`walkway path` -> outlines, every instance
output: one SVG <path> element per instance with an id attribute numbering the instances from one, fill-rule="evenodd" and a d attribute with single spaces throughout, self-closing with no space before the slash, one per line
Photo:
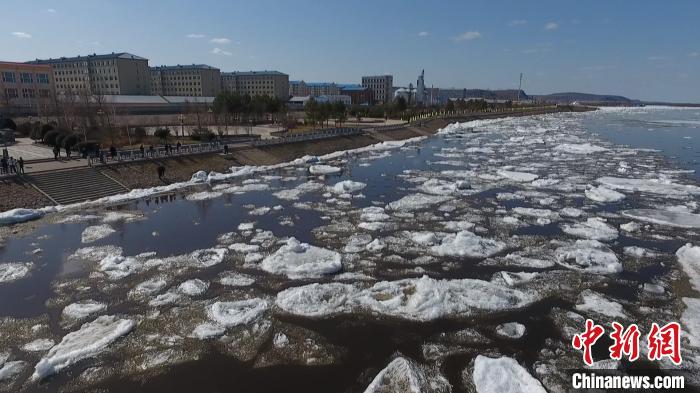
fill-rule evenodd
<path id="1" fill-rule="evenodd" d="M 18 160 L 21 156 L 25 161 L 30 160 L 53 158 L 53 152 L 49 147 L 36 144 L 29 138 L 17 138 L 16 143 L 7 147 L 9 155 Z"/>

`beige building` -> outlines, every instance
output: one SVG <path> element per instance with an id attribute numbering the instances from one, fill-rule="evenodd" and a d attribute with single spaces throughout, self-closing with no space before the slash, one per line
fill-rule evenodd
<path id="1" fill-rule="evenodd" d="M 68 58 L 64 57 L 55 59 L 36 60 L 27 63 L 52 66 L 56 89 L 58 93 L 87 91 L 96 95 L 146 95 L 151 94 L 151 77 L 147 59 L 128 53 L 111 53 L 113 54 L 80 56 Z"/>
<path id="2" fill-rule="evenodd" d="M 54 78 L 51 66 L 9 62 L 0 62 L 0 109 L 8 111 L 15 110 L 21 110 L 42 111 L 42 108 L 52 104 L 55 98 L 55 89 Z"/>
<path id="3" fill-rule="evenodd" d="M 151 67 L 151 90 L 153 95 L 170 96 L 194 96 L 215 97 L 221 90 L 221 74 L 219 69 L 208 65 L 201 64 L 197 65 L 184 65 Z"/>
<path id="4" fill-rule="evenodd" d="M 227 72 L 221 73 L 221 83 L 222 89 L 252 96 L 259 95 L 265 95 L 279 98 L 285 101 L 288 99 L 290 90 L 289 83 L 289 75 L 276 71 L 249 71 L 247 72 Z"/>
<path id="5" fill-rule="evenodd" d="M 378 76 L 362 76 L 362 87 L 369 88 L 374 92 L 374 98 L 377 103 L 386 103 L 391 102 L 393 95 L 393 75 L 382 75 Z"/>
<path id="6" fill-rule="evenodd" d="M 293 81 L 289 81 L 289 97 L 301 97 L 310 96 L 310 90 L 305 81 L 301 80 L 297 80 Z"/>

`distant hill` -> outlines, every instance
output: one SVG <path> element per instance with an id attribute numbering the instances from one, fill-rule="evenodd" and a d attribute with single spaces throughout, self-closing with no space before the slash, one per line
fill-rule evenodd
<path id="1" fill-rule="evenodd" d="M 635 105 L 639 103 L 637 100 L 632 100 L 624 96 L 591 94 L 587 93 L 569 92 L 565 92 L 563 93 L 557 93 L 545 95 L 530 96 L 533 98 L 540 101 L 544 101 L 560 103 L 572 103 L 572 102 L 617 105 Z"/>

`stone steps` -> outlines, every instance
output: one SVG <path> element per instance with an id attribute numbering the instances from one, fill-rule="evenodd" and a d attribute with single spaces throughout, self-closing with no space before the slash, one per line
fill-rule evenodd
<path id="1" fill-rule="evenodd" d="M 88 167 L 84 168 L 30 174 L 25 175 L 25 179 L 55 202 L 58 204 L 68 204 L 98 199 L 103 197 L 115 195 L 129 191 L 126 187 L 94 168 Z"/>

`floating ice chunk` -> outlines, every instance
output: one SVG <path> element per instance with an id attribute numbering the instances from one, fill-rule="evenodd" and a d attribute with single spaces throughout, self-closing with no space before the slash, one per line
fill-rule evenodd
<path id="1" fill-rule="evenodd" d="M 356 235 L 352 235 L 348 241 L 344 249 L 344 252 L 349 253 L 358 253 L 365 250 L 366 246 L 372 241 L 372 236 L 368 234 L 360 234 Z"/>
<path id="2" fill-rule="evenodd" d="M 565 143 L 554 147 L 555 152 L 556 151 L 575 154 L 587 154 L 601 152 L 606 151 L 609 149 L 599 146 L 593 145 L 589 143 L 577 144 L 569 144 Z"/>
<path id="3" fill-rule="evenodd" d="M 508 357 L 492 358 L 481 355 L 478 355 L 475 360 L 472 376 L 477 393 L 548 393 L 540 382 L 536 379 L 523 367 L 513 359 Z"/>
<path id="4" fill-rule="evenodd" d="M 538 218 L 551 219 L 559 219 L 558 213 L 548 209 L 541 209 L 522 207 L 516 207 L 512 209 L 514 213 L 525 216 Z"/>
<path id="5" fill-rule="evenodd" d="M 255 226 L 255 222 L 247 222 L 243 223 L 239 223 L 238 227 L 236 228 L 240 231 L 249 231 L 253 230 Z"/>
<path id="6" fill-rule="evenodd" d="M 204 293 L 209 287 L 209 283 L 205 281 L 198 279 L 193 279 L 181 283 L 178 287 L 179 292 L 188 296 L 198 296 Z"/>
<path id="7" fill-rule="evenodd" d="M 483 238 L 471 232 L 465 230 L 454 234 L 449 234 L 444 237 L 440 245 L 432 246 L 429 252 L 435 255 L 444 256 L 479 258 L 486 258 L 504 250 L 507 247 L 505 243 L 495 240 Z"/>
<path id="8" fill-rule="evenodd" d="M 106 237 L 117 231 L 115 231 L 110 225 L 104 224 L 102 225 L 90 226 L 84 229 L 82 233 L 81 238 L 82 243 L 88 243 L 93 242 Z"/>
<path id="9" fill-rule="evenodd" d="M 195 183 L 199 183 L 206 182 L 208 178 L 207 173 L 206 171 L 201 170 L 196 172 L 191 176 L 191 182 Z"/>
<path id="10" fill-rule="evenodd" d="M 454 193 L 457 189 L 457 183 L 455 182 L 436 179 L 431 179 L 426 181 L 418 187 L 418 190 L 422 192 L 427 194 L 438 195 L 448 195 Z"/>
<path id="11" fill-rule="evenodd" d="M 29 352 L 41 352 L 46 351 L 53 347 L 55 344 L 53 340 L 48 338 L 41 338 L 30 342 L 22 346 L 22 350 Z"/>
<path id="12" fill-rule="evenodd" d="M 209 249 L 196 250 L 189 255 L 195 267 L 205 268 L 213 266 L 218 264 L 222 262 L 226 256 L 227 250 L 226 248 L 211 248 Z"/>
<path id="13" fill-rule="evenodd" d="M 167 281 L 162 278 L 157 277 L 140 283 L 133 289 L 129 293 L 130 296 L 140 297 L 154 294 L 159 292 L 167 285 Z"/>
<path id="14" fill-rule="evenodd" d="M 572 245 L 559 247 L 555 252 L 558 263 L 567 268 L 580 271 L 597 274 L 610 274 L 622 272 L 622 266 L 615 253 L 603 244 L 595 240 L 578 240 Z"/>
<path id="15" fill-rule="evenodd" d="M 420 232 L 407 232 L 407 234 L 413 243 L 424 246 L 433 245 L 437 244 L 439 241 L 437 237 L 433 232 L 422 231 Z"/>
<path id="16" fill-rule="evenodd" d="M 362 289 L 356 285 L 336 283 L 321 284 L 317 283 L 285 290 L 277 294 L 276 305 L 285 312 L 295 315 L 314 318 L 363 313 L 379 314 L 407 320 L 428 321 L 444 318 L 454 318 L 467 317 L 481 312 L 518 309 L 530 304 L 535 300 L 533 295 L 514 289 L 484 281 L 472 279 L 450 280 L 437 280 L 424 276 L 421 278 L 379 282 L 366 289 Z"/>
<path id="17" fill-rule="evenodd" d="M 260 246 L 256 244 L 236 243 L 235 243 L 228 246 L 228 249 L 235 252 L 244 254 L 257 252 L 260 250 Z"/>
<path id="18" fill-rule="evenodd" d="M 251 276 L 245 274 L 234 272 L 225 272 L 220 275 L 219 281 L 221 285 L 237 287 L 242 287 L 249 286 L 255 283 L 255 279 Z"/>
<path id="19" fill-rule="evenodd" d="M 391 218 L 387 213 L 386 215 L 384 208 L 375 206 L 370 207 L 362 208 L 362 212 L 360 218 L 362 221 L 371 222 L 378 222 L 385 221 Z"/>
<path id="20" fill-rule="evenodd" d="M 273 195 L 280 199 L 287 200 L 296 200 L 300 198 L 304 194 L 311 192 L 320 190 L 324 186 L 320 183 L 314 182 L 308 181 L 310 182 L 303 183 L 292 189 L 283 190 L 273 193 Z"/>
<path id="21" fill-rule="evenodd" d="M 125 257 L 121 255 L 108 255 L 99 262 L 99 269 L 105 273 L 111 280 L 117 280 L 128 276 L 142 269 L 144 263 L 132 257 Z"/>
<path id="22" fill-rule="evenodd" d="M 372 253 L 378 253 L 386 247 L 386 245 L 382 240 L 378 239 L 374 239 L 373 241 L 366 245 L 366 250 Z"/>
<path id="23" fill-rule="evenodd" d="M 246 300 L 225 302 L 214 302 L 208 309 L 208 315 L 210 319 L 227 328 L 242 325 L 246 325 L 251 323 L 262 317 L 269 307 L 269 303 L 262 299 L 255 298 Z"/>
<path id="24" fill-rule="evenodd" d="M 582 210 L 577 208 L 569 207 L 565 207 L 565 208 L 560 209 L 559 214 L 564 217 L 576 218 L 580 217 L 586 213 Z"/>
<path id="25" fill-rule="evenodd" d="M 361 190 L 367 187 L 365 183 L 350 180 L 346 180 L 337 183 L 330 188 L 333 193 L 338 194 L 344 194 L 353 193 Z"/>
<path id="26" fill-rule="evenodd" d="M 476 224 L 466 221 L 447 221 L 442 223 L 444 229 L 448 231 L 452 231 L 456 232 L 464 230 L 468 230 L 472 229 L 475 225 Z"/>
<path id="27" fill-rule="evenodd" d="M 149 301 L 149 305 L 155 307 L 163 306 L 172 304 L 178 302 L 182 298 L 181 294 L 171 289 L 167 292 L 164 293 L 157 296 L 153 299 Z"/>
<path id="28" fill-rule="evenodd" d="M 4 381 L 9 380 L 13 378 L 19 374 L 24 370 L 26 362 L 22 361 L 12 361 L 4 363 L 0 371 L 0 381 Z"/>
<path id="29" fill-rule="evenodd" d="M 451 199 L 449 196 L 431 195 L 417 193 L 419 194 L 411 194 L 388 204 L 388 208 L 395 211 L 414 211 L 428 208 L 434 205 L 439 204 Z"/>
<path id="30" fill-rule="evenodd" d="M 620 225 L 620 229 L 625 231 L 628 232 L 634 232 L 638 231 L 641 227 L 641 225 L 635 222 L 627 222 L 629 223 L 622 224 Z"/>
<path id="31" fill-rule="evenodd" d="M 624 216 L 635 219 L 655 224 L 683 228 L 700 228 L 700 214 L 696 214 L 684 212 L 658 209 L 634 209 L 621 212 Z"/>
<path id="32" fill-rule="evenodd" d="M 74 253 L 69 256 L 68 259 L 73 259 L 84 260 L 93 262 L 97 262 L 109 256 L 122 255 L 122 249 L 119 247 L 111 245 L 101 246 L 85 247 L 77 249 Z"/>
<path id="33" fill-rule="evenodd" d="M 309 172 L 313 175 L 319 175 L 334 174 L 339 173 L 341 172 L 341 168 L 336 167 L 328 165 L 318 164 L 320 165 L 311 165 L 309 168 Z"/>
<path id="34" fill-rule="evenodd" d="M 606 316 L 615 319 L 622 318 L 624 319 L 628 317 L 623 308 L 619 303 L 615 302 L 600 294 L 590 290 L 586 290 L 580 295 L 578 303 L 574 306 L 576 310 L 584 312 L 592 312 Z"/>
<path id="35" fill-rule="evenodd" d="M 648 249 L 636 246 L 627 246 L 629 247 L 624 247 L 623 251 L 625 255 L 628 255 L 636 258 L 653 257 L 657 255 L 655 252 L 651 251 Z"/>
<path id="36" fill-rule="evenodd" d="M 688 277 L 692 287 L 697 291 L 700 291 L 700 246 L 695 246 L 690 243 L 688 243 L 677 250 L 676 255 L 677 259 L 683 270 Z"/>
<path id="37" fill-rule="evenodd" d="M 200 191 L 202 192 L 198 192 L 190 194 L 186 196 L 186 199 L 190 201 L 199 201 L 212 199 L 217 198 L 223 195 L 223 193 L 222 192 L 214 191 Z"/>
<path id="38" fill-rule="evenodd" d="M 286 347 L 289 343 L 289 340 L 287 336 L 283 333 L 276 333 L 273 339 L 273 344 L 275 348 L 282 348 Z"/>
<path id="39" fill-rule="evenodd" d="M 303 243 L 292 237 L 287 242 L 274 253 L 264 259 L 261 264 L 262 269 L 270 273 L 287 275 L 290 279 L 314 278 L 327 274 L 331 274 L 338 271 L 342 268 L 341 259 L 341 255 L 337 252 Z"/>
<path id="40" fill-rule="evenodd" d="M 616 239 L 618 236 L 618 230 L 609 225 L 602 218 L 590 218 L 585 222 L 573 224 L 562 224 L 562 231 L 570 235 L 586 239 L 598 240 L 603 241 L 608 241 Z"/>
<path id="41" fill-rule="evenodd" d="M 259 216 L 265 215 L 271 211 L 271 208 L 269 207 L 264 206 L 251 210 L 249 213 L 250 215 Z"/>
<path id="42" fill-rule="evenodd" d="M 496 334 L 502 337 L 513 339 L 519 339 L 524 335 L 526 331 L 526 327 L 520 323 L 514 322 L 507 323 L 501 324 L 496 327 Z"/>
<path id="43" fill-rule="evenodd" d="M 500 176 L 513 181 L 518 182 L 530 182 L 538 178 L 538 175 L 524 172 L 520 172 L 503 170 L 496 171 L 499 176 Z"/>
<path id="44" fill-rule="evenodd" d="M 660 179 L 640 179 L 628 178 L 606 177 L 597 178 L 597 182 L 610 188 L 635 192 L 642 192 L 666 195 L 677 195 L 682 196 L 691 194 L 696 195 L 700 194 L 700 187 L 692 185 L 687 185 L 674 183 L 668 180 Z"/>
<path id="45" fill-rule="evenodd" d="M 433 370 L 428 370 L 412 361 L 402 357 L 397 357 L 378 373 L 363 393 L 447 393 L 452 391 L 448 381 L 437 372 Z"/>
<path id="46" fill-rule="evenodd" d="M 39 210 L 21 208 L 17 208 L 19 209 L 14 209 L 3 212 L 0 212 L 0 225 L 9 225 L 28 221 L 40 218 L 44 214 Z"/>
<path id="47" fill-rule="evenodd" d="M 555 266 L 555 262 L 551 260 L 526 257 L 519 254 L 509 254 L 504 257 L 504 261 L 507 266 L 514 266 L 535 269 L 546 269 Z"/>
<path id="48" fill-rule="evenodd" d="M 618 202 L 625 198 L 625 194 L 612 190 L 603 186 L 600 186 L 588 189 L 584 192 L 587 198 L 595 201 L 603 203 L 614 202 Z"/>
<path id="49" fill-rule="evenodd" d="M 203 323 L 196 326 L 192 333 L 192 337 L 202 340 L 214 338 L 222 336 L 225 332 L 225 327 L 218 324 L 210 323 Z"/>
<path id="50" fill-rule="evenodd" d="M 5 283 L 15 281 L 24 278 L 30 271 L 33 265 L 32 263 L 0 263 L 0 283 Z"/>
<path id="51" fill-rule="evenodd" d="M 98 313 L 107 309 L 107 304 L 99 302 L 93 300 L 89 300 L 81 302 L 73 303 L 67 306 L 63 309 L 62 314 L 65 318 L 76 320 L 82 319 L 87 317 L 90 315 Z"/>
<path id="52" fill-rule="evenodd" d="M 51 349 L 46 356 L 39 361 L 32 376 L 32 380 L 40 380 L 61 370 L 83 359 L 96 356 L 121 337 L 129 333 L 135 327 L 135 322 L 130 319 L 120 319 L 114 316 L 101 316 L 91 322 L 83 324 L 79 330 L 69 333 L 63 337 L 62 341 Z"/>
<path id="53" fill-rule="evenodd" d="M 93 220 L 99 219 L 100 217 L 96 215 L 88 214 L 83 215 L 79 214 L 72 214 L 74 215 L 69 215 L 57 221 L 59 223 L 76 223 Z"/>

